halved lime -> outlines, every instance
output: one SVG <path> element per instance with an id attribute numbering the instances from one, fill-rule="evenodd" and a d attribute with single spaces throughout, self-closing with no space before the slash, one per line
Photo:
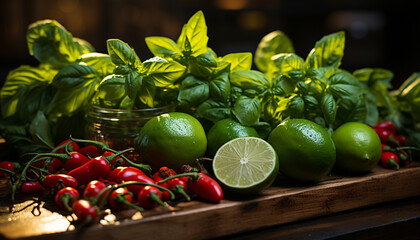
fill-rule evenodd
<path id="1" fill-rule="evenodd" d="M 273 147 L 263 139 L 255 137 L 240 137 L 230 141 L 221 146 L 216 153 L 213 160 L 213 170 L 216 177 L 225 187 L 236 192 L 247 194 L 257 193 L 267 188 L 272 184 L 276 177 L 278 172 L 278 160 L 277 155 Z"/>

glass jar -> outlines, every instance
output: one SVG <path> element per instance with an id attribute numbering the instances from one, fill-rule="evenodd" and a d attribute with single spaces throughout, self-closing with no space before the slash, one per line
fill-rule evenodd
<path id="1" fill-rule="evenodd" d="M 166 113 L 171 112 L 175 110 L 175 104 L 161 107 L 144 109 L 132 109 L 134 110 L 104 108 L 96 106 L 89 107 L 86 113 L 86 138 L 89 139 L 106 143 L 111 148 L 119 151 L 134 147 L 134 141 L 141 129 L 148 120 L 156 116 Z M 124 155 L 135 161 L 138 160 L 138 154 L 134 151 Z"/>

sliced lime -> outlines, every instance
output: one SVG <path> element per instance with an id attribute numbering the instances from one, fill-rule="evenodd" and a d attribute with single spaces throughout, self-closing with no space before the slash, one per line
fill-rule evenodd
<path id="1" fill-rule="evenodd" d="M 278 171 L 278 159 L 274 148 L 267 142 L 261 138 L 251 137 L 242 137 L 231 140 L 220 147 L 216 153 L 213 160 L 213 170 L 216 177 L 225 187 L 234 191 L 247 194 L 257 193 L 270 186 L 276 178 Z"/>

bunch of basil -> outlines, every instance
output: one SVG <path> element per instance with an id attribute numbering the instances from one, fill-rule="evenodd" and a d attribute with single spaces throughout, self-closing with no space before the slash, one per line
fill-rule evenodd
<path id="1" fill-rule="evenodd" d="M 281 31 L 275 31 L 265 36 L 258 45 L 253 61 L 259 70 L 251 70 L 253 58 L 251 53 L 234 53 L 219 57 L 208 45 L 207 27 L 203 13 L 199 10 L 184 26 L 176 42 L 166 37 L 146 37 L 146 44 L 155 57 L 142 62 L 132 47 L 118 39 L 107 40 L 108 54 L 96 53 L 91 45 L 85 41 L 74 37 L 58 23 L 52 20 L 41 21 L 29 26 L 27 37 L 29 51 L 40 63 L 36 67 L 22 66 L 10 72 L 0 92 L 2 118 L 0 122 L 0 135 L 21 154 L 49 149 L 70 135 L 84 136 L 84 111 L 91 104 L 107 108 L 137 109 L 161 106 L 176 102 L 177 110 L 192 114 L 204 122 L 212 123 L 225 118 L 232 118 L 247 126 L 254 126 L 264 138 L 284 118 L 306 118 L 332 130 L 345 122 L 356 121 L 374 124 L 380 119 L 392 118 L 400 123 L 401 128 L 413 130 L 420 117 L 420 93 L 419 74 L 415 74 L 404 83 L 398 91 L 389 92 L 393 75 L 389 70 L 365 68 L 351 73 L 339 68 L 344 54 L 345 37 L 343 32 L 329 34 L 318 41 L 305 59 L 296 55 L 290 39 Z"/>

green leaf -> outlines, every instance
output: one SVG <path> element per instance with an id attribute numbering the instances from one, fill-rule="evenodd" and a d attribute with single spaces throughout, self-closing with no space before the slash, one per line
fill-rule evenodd
<path id="1" fill-rule="evenodd" d="M 225 55 L 222 59 L 222 61 L 229 62 L 230 64 L 230 71 L 232 72 L 244 70 L 251 70 L 252 62 L 252 53 L 248 52 L 243 52 L 245 53 L 233 53 Z"/>
<path id="2" fill-rule="evenodd" d="M 142 83 L 141 87 L 139 90 L 138 95 L 142 103 L 143 103 L 150 107 L 154 107 L 155 105 L 155 101 L 154 103 L 156 91 L 156 87 L 155 83 L 152 78 L 148 77 L 144 77 Z"/>
<path id="3" fill-rule="evenodd" d="M 230 74 L 230 80 L 233 85 L 240 87 L 244 89 L 248 89 L 248 88 L 256 90 L 261 93 L 270 87 L 271 83 L 267 76 L 265 75 L 261 72 L 253 70 L 240 70 L 242 71 L 237 71 Z"/>
<path id="4" fill-rule="evenodd" d="M 53 149 L 55 145 L 52 137 L 51 134 L 49 123 L 44 114 L 42 111 L 38 111 L 31 123 L 29 130 L 34 140 L 34 142 L 38 143 L 38 144 L 47 146 L 51 149 Z"/>
<path id="5" fill-rule="evenodd" d="M 320 104 L 321 110 L 323 114 L 325 120 L 328 125 L 330 125 L 335 121 L 337 108 L 336 105 L 336 103 L 332 95 L 330 94 L 325 94 L 322 98 Z"/>
<path id="6" fill-rule="evenodd" d="M 83 110 L 95 93 L 97 86 L 101 80 L 101 78 L 95 69 L 82 63 L 75 63 L 69 65 L 62 69 L 60 71 L 55 77 L 52 84 L 58 89 L 55 94 L 47 113 L 51 117 L 72 116 L 76 113 Z"/>
<path id="7" fill-rule="evenodd" d="M 79 61 L 84 63 L 95 69 L 100 75 L 100 76 L 104 77 L 108 75 L 112 74 L 116 66 L 113 64 L 109 56 L 110 55 L 99 53 L 88 53 L 83 55 L 82 55 Z"/>
<path id="8" fill-rule="evenodd" d="M 151 37 L 147 37 L 146 36 L 145 41 L 150 51 L 156 56 L 165 57 L 169 57 L 175 54 L 177 54 L 181 52 L 176 43 L 171 39 L 164 37 L 153 36 Z"/>
<path id="9" fill-rule="evenodd" d="M 283 54 L 278 54 L 273 56 L 271 59 L 272 61 L 268 63 L 267 74 L 268 76 L 273 78 L 277 76 L 284 75 L 290 77 L 292 77 L 291 73 L 293 73 L 300 72 L 301 74 L 305 72 L 305 71 L 303 67 L 304 62 L 302 58 L 297 55 L 293 53 L 281 53 Z"/>
<path id="10" fill-rule="evenodd" d="M 220 100 L 224 102 L 227 102 L 228 98 L 230 97 L 231 87 L 229 79 L 229 73 L 227 72 L 223 72 L 210 81 L 210 96 L 214 99 Z"/>
<path id="11" fill-rule="evenodd" d="M 341 31 L 325 36 L 315 44 L 315 47 L 311 51 L 308 56 L 305 62 L 305 69 L 313 68 L 332 67 L 336 69 L 340 66 L 344 54 L 345 40 L 345 35 L 343 31 Z"/>
<path id="12" fill-rule="evenodd" d="M 210 52 L 206 52 L 206 53 L 198 55 L 195 59 L 196 62 L 201 65 L 206 67 L 210 67 L 212 68 L 217 67 L 217 62 L 216 60 Z"/>
<path id="13" fill-rule="evenodd" d="M 197 106 L 207 99 L 208 99 L 209 95 L 209 86 L 207 82 L 202 81 L 198 79 L 193 76 L 188 76 L 182 81 L 178 96 L 177 98 L 180 106 L 185 107 L 193 107 Z"/>
<path id="14" fill-rule="evenodd" d="M 195 112 L 199 115 L 198 116 L 206 119 L 211 121 L 215 123 L 216 122 L 223 119 L 228 118 L 230 117 L 231 111 L 230 107 L 225 104 L 227 103 L 225 103 L 211 99 L 207 99 L 207 100 L 200 104 Z"/>
<path id="15" fill-rule="evenodd" d="M 173 61 L 148 61 L 150 60 L 144 62 L 140 72 L 144 75 L 149 77 L 153 80 L 156 87 L 167 87 L 174 84 L 175 82 L 183 76 L 186 70 L 186 67 L 177 62 Z"/>
<path id="16" fill-rule="evenodd" d="M 45 106 L 51 101 L 52 95 L 52 91 L 48 88 L 57 71 L 50 69 L 46 69 L 28 66 L 21 66 L 11 71 L 10 71 L 3 86 L 0 91 L 1 106 L 3 118 L 7 118 L 17 114 L 19 119 L 27 121 L 31 119 L 31 116 L 35 114 L 39 110 L 45 109 Z"/>
<path id="17" fill-rule="evenodd" d="M 139 91 L 142 86 L 143 81 L 143 77 L 137 72 L 133 71 L 127 75 L 125 81 L 125 91 L 129 98 L 134 99 L 136 98 Z"/>
<path id="18" fill-rule="evenodd" d="M 115 65 L 127 65 L 134 70 L 138 68 L 141 63 L 140 59 L 139 58 L 133 49 L 126 43 L 118 39 L 108 39 L 107 42 L 107 50 L 110 57 L 112 61 Z"/>
<path id="19" fill-rule="evenodd" d="M 120 104 L 123 98 L 127 96 L 125 92 L 125 85 L 126 79 L 124 76 L 116 75 L 110 75 L 106 77 L 99 83 L 98 88 L 94 96 L 91 100 L 92 104 L 107 108 L 120 108 Z"/>
<path id="20" fill-rule="evenodd" d="M 345 97 L 354 99 L 361 94 L 361 89 L 356 78 L 352 75 L 346 72 L 339 71 L 332 75 L 328 80 L 329 85 L 327 86 L 328 90 L 333 96 L 337 98 L 341 98 Z"/>
<path id="21" fill-rule="evenodd" d="M 368 90 L 364 92 L 364 98 L 363 96 L 366 113 L 366 117 L 364 121 L 363 122 L 370 125 L 374 126 L 379 120 L 379 113 L 378 109 L 376 105 L 376 99 L 374 95 L 369 91 Z"/>
<path id="22" fill-rule="evenodd" d="M 343 99 L 341 100 L 338 108 L 336 117 L 340 125 L 341 124 L 348 122 L 364 122 L 367 118 L 367 111 L 366 106 L 364 103 L 365 101 L 363 96 L 359 97 L 356 101 L 348 99 Z"/>
<path id="23" fill-rule="evenodd" d="M 235 103 L 232 112 L 242 125 L 248 126 L 252 126 L 258 123 L 260 117 L 261 107 L 261 103 L 258 98 L 251 98 L 244 96 L 240 96 Z"/>
<path id="24" fill-rule="evenodd" d="M 87 47 L 86 44 L 81 44 L 81 41 L 73 38 L 72 34 L 56 21 L 54 20 L 42 20 L 34 23 L 29 26 L 26 37 L 29 53 L 35 57 L 40 62 L 44 64 L 48 64 L 56 68 L 60 68 L 77 60 L 82 55 L 91 51 L 90 47 Z"/>
<path id="25" fill-rule="evenodd" d="M 360 81 L 365 83 L 369 86 L 373 86 L 377 82 L 379 82 L 389 88 L 392 88 L 391 81 L 393 79 L 394 75 L 391 71 L 385 69 L 379 68 L 362 68 L 364 69 L 360 69 L 353 72 L 354 77 L 355 77 Z"/>
<path id="26" fill-rule="evenodd" d="M 292 96 L 289 101 L 287 107 L 287 115 L 293 118 L 300 118 L 304 117 L 305 109 L 305 103 L 302 97 L 298 96 Z"/>
<path id="27" fill-rule="evenodd" d="M 273 31 L 262 38 L 256 49 L 255 56 L 254 60 L 257 67 L 263 72 L 267 72 L 267 66 L 268 66 L 272 56 L 282 53 L 294 53 L 294 49 L 291 41 L 288 36 L 281 31 Z"/>
<path id="28" fill-rule="evenodd" d="M 178 46 L 185 54 L 193 56 L 197 56 L 207 52 L 207 45 L 208 39 L 207 32 L 207 28 L 203 12 L 199 11 L 194 14 L 184 26 L 180 35 L 177 41 Z"/>
<path id="29" fill-rule="evenodd" d="M 275 95 L 274 96 L 270 96 L 264 99 L 262 103 L 262 119 L 269 122 L 273 122 L 274 125 L 281 120 L 282 114 L 287 108 L 290 100 L 287 98 L 282 97 Z"/>

